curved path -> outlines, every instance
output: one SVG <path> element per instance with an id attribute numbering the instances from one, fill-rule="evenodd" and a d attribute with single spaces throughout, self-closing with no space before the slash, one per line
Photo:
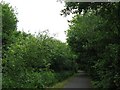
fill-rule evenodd
<path id="1" fill-rule="evenodd" d="M 70 80 L 64 87 L 65 88 L 92 88 L 91 81 L 88 77 L 87 74 L 82 71 L 79 71 L 79 72 L 76 76 L 71 79 Z"/>

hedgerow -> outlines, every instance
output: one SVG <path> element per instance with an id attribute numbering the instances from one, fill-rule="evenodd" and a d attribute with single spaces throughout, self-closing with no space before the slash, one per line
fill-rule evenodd
<path id="1" fill-rule="evenodd" d="M 26 32 L 17 31 L 17 27 L 16 25 L 17 21 L 14 11 L 10 5 L 5 3 L 1 3 L 3 12 L 3 24 L 2 29 L 3 27 L 3 34 L 2 34 L 4 38 L 2 38 L 3 50 L 3 54 L 2 61 L 3 71 L 2 69 L 3 75 L 2 84 L 3 88 L 45 88 L 50 87 L 56 83 L 65 79 L 74 73 L 77 68 L 77 64 L 73 64 L 75 63 L 76 56 L 71 50 L 67 44 L 55 39 L 55 38 L 49 36 L 47 32 L 41 32 L 37 35 L 36 36 L 29 33 L 30 34 L 24 33 Z M 14 28 L 9 28 L 10 25 L 14 26 Z M 4 23 L 6 20 L 7 22 L 8 23 Z M 11 15 L 10 16 L 10 17 L 7 16 Z M 6 39 L 7 41 L 4 40 Z"/>

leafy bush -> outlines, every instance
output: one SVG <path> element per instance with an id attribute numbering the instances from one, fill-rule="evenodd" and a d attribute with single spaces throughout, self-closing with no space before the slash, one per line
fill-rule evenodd
<path id="1" fill-rule="evenodd" d="M 18 21 L 16 15 L 16 13 L 12 7 L 12 6 L 9 5 L 9 4 L 2 1 L 0 4 L 0 5 L 2 8 L 2 14 L 0 14 L 0 16 L 2 19 L 2 26 L 0 26 L 2 30 L 2 43 L 3 51 L 8 49 L 6 48 L 12 43 L 14 43 L 14 39 L 12 38 L 12 34 L 15 30 L 16 32 L 17 27 L 17 23 Z M 4 52 L 3 55 L 4 57 Z"/>
<path id="2" fill-rule="evenodd" d="M 8 84 L 3 83 L 3 87 L 30 87 L 34 88 L 50 86 L 51 85 L 55 82 L 57 81 L 55 80 L 60 78 L 55 78 L 54 74 L 54 70 L 59 70 L 57 71 L 66 70 L 64 71 L 70 70 L 72 67 L 74 73 L 74 69 L 72 65 L 71 64 L 76 61 L 74 61 L 74 57 L 68 55 L 71 53 L 72 56 L 72 54 L 69 48 L 63 43 L 62 43 L 59 41 L 49 37 L 46 35 L 39 34 L 37 37 L 35 37 L 31 35 L 29 35 L 25 37 L 23 33 L 21 33 L 19 37 L 20 38 L 17 38 L 16 42 L 9 47 L 8 46 L 9 50 L 6 53 L 6 58 L 3 59 L 3 68 L 4 66 L 3 73 L 3 82 L 5 82 L 10 79 L 7 77 L 9 77 L 12 79 L 10 85 L 8 81 Z M 69 76 L 69 74 L 65 74 L 65 71 L 64 74 L 60 76 L 62 80 Z M 59 67 L 57 66 L 61 66 L 61 68 Z M 53 73 L 51 71 L 52 69 Z M 52 59 L 55 58 L 54 60 Z M 25 83 L 26 81 L 26 85 Z M 56 64 L 57 63 L 59 64 Z M 53 66 L 55 67 L 52 67 Z M 67 67 L 67 70 L 66 69 Z"/>
<path id="3" fill-rule="evenodd" d="M 117 41 L 119 33 L 116 25 L 113 24 L 103 18 L 99 16 L 94 15 L 91 10 L 91 13 L 89 13 L 89 12 L 84 15 L 83 16 L 79 15 L 74 16 L 73 20 L 71 20 L 71 22 L 69 30 L 67 32 L 67 41 L 70 46 L 74 52 L 78 55 L 78 57 L 77 61 L 81 69 L 85 70 L 91 77 L 93 81 L 94 86 L 97 88 L 114 88 L 119 89 L 120 85 L 119 79 L 120 81 L 120 75 L 119 70 L 120 72 L 119 61 L 119 50 L 120 46 Z"/>
<path id="4" fill-rule="evenodd" d="M 2 73 L 3 71 L 3 77 L 2 82 L 3 88 L 45 88 L 51 86 L 57 82 L 65 79 L 74 73 L 77 68 L 77 64 L 72 64 L 75 63 L 76 63 L 76 55 L 72 52 L 70 48 L 67 44 L 55 39 L 54 38 L 49 36 L 47 31 L 41 32 L 37 35 L 28 34 L 24 32 L 16 31 L 17 30 L 16 23 L 17 25 L 17 20 L 16 15 L 13 9 L 8 5 L 10 4 L 2 3 L 3 9 L 2 7 L 3 13 L 3 38 L 3 53 L 2 64 L 3 68 Z M 59 73 L 58 74 L 59 71 L 63 71 Z"/>

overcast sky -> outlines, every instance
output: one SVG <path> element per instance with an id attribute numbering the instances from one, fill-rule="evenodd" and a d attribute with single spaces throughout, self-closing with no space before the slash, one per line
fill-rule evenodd
<path id="1" fill-rule="evenodd" d="M 66 41 L 66 36 L 64 31 L 68 29 L 68 24 L 67 20 L 70 20 L 72 16 L 64 17 L 60 15 L 60 11 L 64 8 L 64 1 L 63 3 L 57 2 L 59 0 L 2 0 L 8 2 L 13 6 L 11 7 L 16 8 L 14 7 L 18 8 L 16 9 L 18 13 L 17 17 L 18 17 L 19 22 L 18 23 L 18 30 L 22 30 L 26 32 L 30 31 L 33 35 L 36 31 L 37 34 L 40 30 L 41 31 L 48 29 L 51 34 L 57 34 L 55 38 L 56 38 L 64 42 Z"/>

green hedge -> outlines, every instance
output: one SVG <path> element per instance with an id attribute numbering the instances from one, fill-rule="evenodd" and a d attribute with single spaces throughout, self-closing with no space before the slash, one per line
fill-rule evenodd
<path id="1" fill-rule="evenodd" d="M 18 88 L 41 88 L 48 87 L 60 81 L 65 79 L 71 75 L 70 70 L 74 73 L 76 69 L 76 65 L 73 65 L 74 62 L 75 64 L 75 59 L 76 57 L 72 52 L 68 46 L 64 43 L 60 42 L 60 41 L 55 39 L 48 36 L 47 33 L 41 33 L 35 37 L 35 36 L 29 34 L 25 36 L 24 33 L 21 32 L 17 38 L 15 43 L 10 45 L 11 46 L 7 47 L 9 49 L 5 52 L 5 56 L 2 61 L 3 61 L 3 88 L 7 88 L 11 87 Z M 60 71 L 60 73 L 56 73 Z M 63 71 L 65 72 L 62 72 Z"/>

